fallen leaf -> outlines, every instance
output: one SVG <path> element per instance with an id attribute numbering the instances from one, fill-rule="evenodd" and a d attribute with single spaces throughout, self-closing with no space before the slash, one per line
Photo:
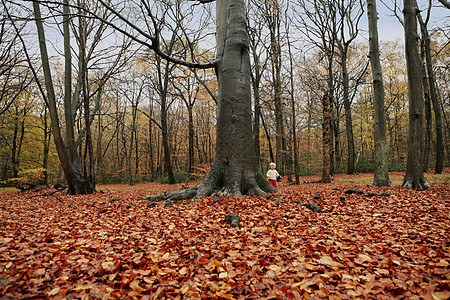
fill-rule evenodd
<path id="1" fill-rule="evenodd" d="M 137 280 L 133 280 L 130 284 L 131 285 L 129 285 L 132 290 L 133 288 L 133 290 L 138 292 L 142 292 L 146 291 L 146 289 L 139 286 L 139 282 L 138 284 Z"/>
<path id="2" fill-rule="evenodd" d="M 179 274 L 183 276 L 187 274 L 188 273 L 188 269 L 184 266 L 181 270 L 180 268 Z"/>
<path id="3" fill-rule="evenodd" d="M 209 263 L 210 261 L 209 259 L 203 256 L 203 257 L 200 258 L 198 262 L 200 265 L 205 265 Z"/>
<path id="4" fill-rule="evenodd" d="M 318 267 L 314 265 L 307 263 L 309 264 L 306 264 L 305 268 L 309 270 L 314 271 L 318 270 Z"/>
<path id="5" fill-rule="evenodd" d="M 434 292 L 431 294 L 434 300 L 446 300 L 450 298 L 450 291 L 443 291 L 441 292 Z"/>
<path id="6" fill-rule="evenodd" d="M 54 288 L 46 295 L 50 296 L 54 296 L 58 294 L 60 290 L 60 287 L 56 287 Z"/>
<path id="7" fill-rule="evenodd" d="M 101 264 L 103 269 L 107 270 L 113 267 L 114 267 L 115 263 L 114 265 L 114 262 L 104 262 Z"/>

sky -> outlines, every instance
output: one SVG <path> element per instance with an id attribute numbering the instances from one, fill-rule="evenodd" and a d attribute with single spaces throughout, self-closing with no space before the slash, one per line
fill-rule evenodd
<path id="1" fill-rule="evenodd" d="M 404 32 L 402 26 L 392 12 L 387 9 L 380 1 L 377 1 L 377 9 L 379 17 L 378 23 L 379 35 L 379 39 L 382 41 L 392 41 L 398 39 L 400 39 L 403 43 L 404 39 Z M 434 28 L 438 26 L 442 26 L 446 25 L 448 29 L 450 25 L 450 10 L 446 8 L 436 0 L 432 0 L 434 6 L 432 8 L 431 13 L 430 28 Z M 421 0 L 417 0 L 419 7 L 424 8 L 428 7 L 428 1 Z M 392 1 L 388 0 L 383 1 L 388 5 L 392 5 Z M 367 29 L 367 20 L 364 20 L 364 25 Z M 403 1 L 400 0 L 401 8 Z"/>
<path id="2" fill-rule="evenodd" d="M 379 38 L 381 42 L 386 41 L 392 41 L 399 40 L 402 44 L 404 41 L 404 34 L 403 27 L 395 16 L 393 16 L 391 11 L 379 0 L 377 0 L 377 7 L 379 18 L 378 24 L 379 32 Z M 450 30 L 450 10 L 446 8 L 436 0 L 432 0 L 433 4 L 432 13 L 431 12 L 432 17 L 429 28 L 434 28 L 438 26 L 447 26 Z M 62 48 L 62 38 L 60 34 L 47 31 L 47 37 L 48 39 L 55 42 L 49 44 L 49 51 L 56 54 L 52 45 L 56 45 L 57 47 Z M 360 35 L 362 40 L 359 41 L 363 42 L 367 40 L 367 15 L 364 15 L 361 20 L 361 24 L 362 30 L 366 32 Z M 386 5 L 393 6 L 393 1 L 399 2 L 401 7 L 403 4 L 403 0 L 382 0 Z M 417 0 L 421 8 L 426 8 L 428 4 L 428 0 Z M 213 47 L 214 39 L 212 39 L 212 43 L 207 48 Z"/>

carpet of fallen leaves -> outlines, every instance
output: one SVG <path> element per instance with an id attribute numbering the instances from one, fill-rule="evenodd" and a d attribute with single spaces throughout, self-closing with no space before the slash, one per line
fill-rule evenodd
<path id="1" fill-rule="evenodd" d="M 284 182 L 280 185 L 283 193 L 268 199 L 264 197 L 222 198 L 216 204 L 212 201 L 217 197 L 206 197 L 199 200 L 182 201 L 167 208 L 164 201 L 149 209 L 143 197 L 152 193 L 180 189 L 180 185 L 171 186 L 154 183 L 142 184 L 130 191 L 127 185 L 98 186 L 99 192 L 91 195 L 67 196 L 62 191 L 43 197 L 44 191 L 14 192 L 0 193 L 0 299 L 36 298 L 71 299 L 309 299 L 393 299 L 446 299 L 450 297 L 449 246 L 450 190 L 449 185 L 439 185 L 425 191 L 407 190 L 397 187 L 378 188 L 349 182 L 325 184 L 305 183 L 295 186 Z M 229 211 L 241 215 L 240 228 L 233 228 L 223 220 Z M 343 193 L 351 187 L 368 193 L 390 193 L 386 197 Z M 298 202 L 316 202 L 323 209 L 320 213 L 313 212 Z"/>

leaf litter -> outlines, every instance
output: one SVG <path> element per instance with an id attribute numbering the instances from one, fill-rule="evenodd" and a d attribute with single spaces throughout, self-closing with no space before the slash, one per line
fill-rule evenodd
<path id="1" fill-rule="evenodd" d="M 205 197 L 201 199 L 180 201 L 169 207 L 160 201 L 153 207 L 147 207 L 146 194 L 164 191 L 168 186 L 150 183 L 141 190 L 125 191 L 127 186 L 89 195 L 67 196 L 60 192 L 52 196 L 38 196 L 32 191 L 0 193 L 0 298 L 107 299 L 125 298 L 130 299 L 298 299 L 319 298 L 342 299 L 364 298 L 389 299 L 448 299 L 450 295 L 449 198 L 449 187 L 444 185 L 423 191 L 407 190 L 398 187 L 378 188 L 345 183 L 311 183 L 294 186 L 282 183 L 283 193 L 270 198 L 245 196 L 241 199 L 222 197 Z M 343 194 L 352 187 L 367 193 L 390 193 L 388 197 L 375 196 L 363 197 L 358 194 Z M 225 222 L 225 216 L 230 213 L 240 215 L 240 225 L 235 228 Z M 320 213 L 313 212 L 300 203 L 315 202 L 321 209 Z"/>

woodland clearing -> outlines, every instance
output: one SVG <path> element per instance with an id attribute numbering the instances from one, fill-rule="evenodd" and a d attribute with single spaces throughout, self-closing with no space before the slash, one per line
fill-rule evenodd
<path id="1" fill-rule="evenodd" d="M 167 208 L 164 202 L 157 202 L 155 207 L 147 207 L 148 200 L 142 200 L 148 195 L 181 188 L 181 184 L 142 183 L 134 185 L 97 185 L 97 194 L 68 196 L 62 191 L 46 196 L 42 195 L 51 191 L 0 191 L 0 299 L 42 298 L 63 299 L 262 299 L 316 299 L 320 298 L 343 299 L 448 299 L 450 295 L 450 182 L 449 169 L 442 175 L 425 174 L 432 188 L 425 190 L 409 190 L 399 187 L 403 173 L 390 173 L 394 187 L 370 187 L 373 174 L 345 175 L 338 173 L 330 184 L 317 183 L 319 176 L 301 177 L 301 185 L 289 185 L 284 177 L 280 185 L 281 193 L 270 198 L 246 196 L 241 198 L 211 197 L 179 202 Z M 225 215 L 231 212 L 240 215 L 240 227 L 234 228 L 225 222 Z M 323 211 L 315 213 L 304 206 L 308 202 L 317 203 Z M 348 189 L 361 190 L 364 194 L 345 194 Z M 191 187 L 200 182 L 188 182 Z"/>

